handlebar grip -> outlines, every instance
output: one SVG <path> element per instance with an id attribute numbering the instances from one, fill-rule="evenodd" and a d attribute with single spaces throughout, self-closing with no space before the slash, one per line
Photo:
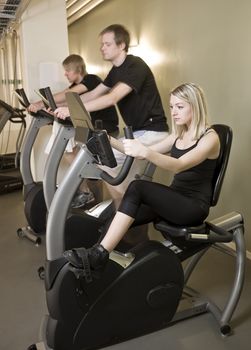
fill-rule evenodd
<path id="1" fill-rule="evenodd" d="M 47 88 L 44 88 L 44 92 L 46 96 L 46 98 L 50 104 L 50 106 L 53 111 L 57 109 L 57 105 L 56 104 L 53 96 L 51 91 L 49 87 L 45 87 Z"/>
<path id="2" fill-rule="evenodd" d="M 73 127 L 73 124 L 71 119 L 69 118 L 71 117 L 67 117 L 64 119 L 62 119 L 55 117 L 54 118 L 58 123 L 63 125 L 67 127 Z"/>
<path id="3" fill-rule="evenodd" d="M 52 115 L 45 110 L 41 109 L 42 110 L 38 110 L 36 113 L 32 113 L 33 116 L 36 117 L 48 118 L 51 122 L 52 124 L 55 118 L 52 116 L 54 115 Z"/>
<path id="4" fill-rule="evenodd" d="M 134 138 L 132 128 L 131 126 L 125 126 L 123 130 L 124 130 L 124 134 L 126 139 L 132 139 Z"/>
<path id="5" fill-rule="evenodd" d="M 209 238 L 211 242 L 231 242 L 233 239 L 233 234 L 230 232 L 218 226 L 211 223 L 212 222 L 207 222 L 207 224 L 211 232 L 210 231 Z"/>
<path id="6" fill-rule="evenodd" d="M 121 184 L 124 180 L 128 174 L 134 160 L 134 158 L 130 156 L 126 156 L 126 158 L 120 171 L 118 175 L 114 178 L 112 176 L 107 173 L 103 171 L 101 174 L 101 178 L 108 183 L 114 186 Z M 132 128 L 131 126 L 127 126 L 123 128 L 125 136 L 125 137 L 129 139 L 133 139 L 134 138 Z"/>
<path id="7" fill-rule="evenodd" d="M 40 88 L 39 91 L 42 96 L 46 99 L 47 99 L 44 89 L 45 88 Z M 51 106 L 44 101 L 46 100 L 42 100 L 43 103 L 45 108 L 47 109 Z"/>
<path id="8" fill-rule="evenodd" d="M 30 103 L 25 92 L 23 88 L 18 89 L 14 90 L 19 94 L 22 99 L 23 100 L 19 100 L 19 101 L 26 109 L 30 104 Z"/>
<path id="9" fill-rule="evenodd" d="M 188 240 L 200 242 L 205 242 L 216 243 L 225 242 L 223 243 L 231 242 L 233 239 L 233 234 L 230 232 L 220 227 L 215 225 L 210 222 L 206 222 L 207 227 L 209 231 L 210 232 L 206 234 L 202 234 L 192 233 L 188 234 L 187 239 Z"/>
<path id="10" fill-rule="evenodd" d="M 101 173 L 101 178 L 108 183 L 114 186 L 118 185 L 122 183 L 126 177 L 130 169 L 134 159 L 131 157 L 129 157 L 127 156 L 121 169 L 118 175 L 114 178 L 110 175 L 108 173 L 104 172 Z"/>

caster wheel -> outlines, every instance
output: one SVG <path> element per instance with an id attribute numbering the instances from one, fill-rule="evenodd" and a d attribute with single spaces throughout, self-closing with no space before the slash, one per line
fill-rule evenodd
<path id="1" fill-rule="evenodd" d="M 228 336 L 232 334 L 232 330 L 230 326 L 231 325 L 226 324 L 226 325 L 221 326 L 220 330 L 222 335 L 222 336 L 226 337 L 224 336 Z"/>
<path id="2" fill-rule="evenodd" d="M 20 228 L 18 229 L 17 230 L 17 235 L 19 238 L 23 238 L 24 237 L 24 233 L 22 229 Z"/>
<path id="3" fill-rule="evenodd" d="M 38 246 L 41 244 L 42 240 L 40 237 L 37 237 L 35 241 L 35 245 Z"/>
<path id="4" fill-rule="evenodd" d="M 46 279 L 45 278 L 45 270 L 43 266 L 40 266 L 37 271 L 38 273 L 39 278 L 42 280 Z"/>
<path id="5" fill-rule="evenodd" d="M 37 350 L 37 346 L 34 344 L 33 344 L 26 349 L 28 350 Z"/>

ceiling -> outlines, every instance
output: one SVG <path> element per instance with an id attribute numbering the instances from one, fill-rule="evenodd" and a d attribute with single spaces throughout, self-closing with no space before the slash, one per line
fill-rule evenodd
<path id="1" fill-rule="evenodd" d="M 72 24 L 80 18 L 85 15 L 92 10 L 97 6 L 106 0 L 65 0 L 66 2 L 67 19 L 68 25 Z"/>
<path id="2" fill-rule="evenodd" d="M 15 22 L 28 5 L 31 0 L 0 0 L 0 39 L 12 22 Z M 68 26 L 80 18 L 100 4 L 106 0 L 65 0 L 66 6 Z"/>
<path id="3" fill-rule="evenodd" d="M 0 38 L 4 32 L 7 28 L 10 23 L 10 22 L 15 21 L 18 8 L 22 0 L 0 0 Z"/>

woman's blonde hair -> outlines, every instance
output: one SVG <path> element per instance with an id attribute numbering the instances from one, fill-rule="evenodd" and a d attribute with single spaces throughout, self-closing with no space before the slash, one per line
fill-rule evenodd
<path id="1" fill-rule="evenodd" d="M 67 70 L 69 70 L 79 73 L 83 76 L 84 76 L 87 74 L 86 70 L 86 66 L 85 63 L 83 59 L 80 55 L 74 54 L 72 54 L 67 57 L 66 57 L 62 63 L 63 67 Z"/>
<path id="2" fill-rule="evenodd" d="M 185 101 L 190 104 L 192 111 L 192 121 L 191 126 L 194 130 L 193 139 L 198 140 L 208 126 L 208 121 L 207 106 L 206 101 L 203 90 L 200 87 L 193 83 L 184 83 L 172 90 L 170 94 L 175 96 Z M 185 131 L 186 126 L 177 126 L 172 118 L 172 127 L 174 132 L 178 137 L 182 137 L 183 132 Z"/>

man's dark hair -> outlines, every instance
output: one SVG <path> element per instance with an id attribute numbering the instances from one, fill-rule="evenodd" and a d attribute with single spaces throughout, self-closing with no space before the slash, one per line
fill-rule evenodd
<path id="1" fill-rule="evenodd" d="M 103 30 L 101 31 L 100 35 L 102 35 L 106 33 L 113 32 L 116 44 L 119 45 L 122 43 L 126 44 L 125 45 L 125 51 L 127 52 L 129 48 L 130 40 L 130 35 L 127 29 L 123 26 L 119 24 L 114 24 L 107 27 Z"/>

